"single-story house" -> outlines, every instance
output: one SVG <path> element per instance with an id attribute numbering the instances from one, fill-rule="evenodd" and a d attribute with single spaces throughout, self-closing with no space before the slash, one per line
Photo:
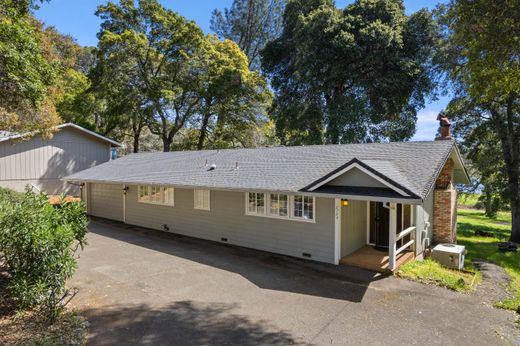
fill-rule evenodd
<path id="1" fill-rule="evenodd" d="M 71 175 L 64 179 L 82 184 L 82 197 L 86 204 L 88 214 L 133 225 L 329 263 L 348 263 L 349 256 L 370 252 L 381 254 L 386 262 L 384 268 L 393 270 L 400 264 L 399 259 L 423 258 L 425 249 L 435 242 L 456 242 L 456 196 L 455 183 L 469 183 L 469 177 L 455 142 L 450 139 L 424 142 L 405 142 L 335 145 L 322 145 L 241 149 L 143 153 L 132 154 Z"/>
<path id="2" fill-rule="evenodd" d="M 0 131 L 0 186 L 22 192 L 28 185 L 37 191 L 44 191 L 51 195 L 55 195 L 63 193 L 70 195 L 79 195 L 80 190 L 78 185 L 71 184 L 61 179 L 66 176 L 109 161 L 111 157 L 112 148 L 122 146 L 117 142 L 72 123 L 66 123 L 58 126 L 52 138 L 43 138 L 37 134 L 31 135 Z"/>

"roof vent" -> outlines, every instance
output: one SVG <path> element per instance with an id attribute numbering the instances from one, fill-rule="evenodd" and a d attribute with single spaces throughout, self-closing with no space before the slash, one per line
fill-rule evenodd
<path id="1" fill-rule="evenodd" d="M 215 170 L 216 168 L 216 164 L 212 163 L 214 164 L 211 164 L 208 170 L 209 171 Z"/>
<path id="2" fill-rule="evenodd" d="M 238 170 L 239 168 L 239 163 L 237 160 L 235 163 L 235 170 Z"/>

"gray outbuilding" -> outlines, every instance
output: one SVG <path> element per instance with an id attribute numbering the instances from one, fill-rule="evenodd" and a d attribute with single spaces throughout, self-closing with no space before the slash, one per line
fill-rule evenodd
<path id="1" fill-rule="evenodd" d="M 66 176 L 90 168 L 110 160 L 112 148 L 122 146 L 117 142 L 72 123 L 67 123 L 58 126 L 52 138 L 46 139 L 37 134 L 33 135 L 4 132 L 0 131 L 0 186 L 18 191 L 22 191 L 28 186 L 37 191 L 44 191 L 51 195 L 64 194 L 78 196 L 80 191 L 79 186 L 60 179 Z"/>

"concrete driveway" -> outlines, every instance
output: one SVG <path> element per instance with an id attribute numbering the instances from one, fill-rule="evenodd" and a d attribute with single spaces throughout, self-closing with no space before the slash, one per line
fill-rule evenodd
<path id="1" fill-rule="evenodd" d="M 422 285 L 353 268 L 313 263 L 267 253 L 235 247 L 93 219 L 89 227 L 88 244 L 79 261 L 79 269 L 69 284 L 80 289 L 73 303 L 90 322 L 89 343 L 102 345 L 117 344 L 191 345 L 212 344 L 297 344 L 344 345 L 348 344 L 393 345 L 411 344 L 446 345 L 496 345 L 520 342 L 514 331 L 514 313 L 493 308 L 475 294 L 460 294 L 440 288 Z"/>

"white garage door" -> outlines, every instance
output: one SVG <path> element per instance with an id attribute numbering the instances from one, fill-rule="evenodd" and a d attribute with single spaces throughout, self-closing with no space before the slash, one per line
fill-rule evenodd
<path id="1" fill-rule="evenodd" d="M 89 214 L 95 216 L 119 221 L 123 221 L 123 185 L 109 184 L 94 184 L 89 184 L 88 200 Z"/>

